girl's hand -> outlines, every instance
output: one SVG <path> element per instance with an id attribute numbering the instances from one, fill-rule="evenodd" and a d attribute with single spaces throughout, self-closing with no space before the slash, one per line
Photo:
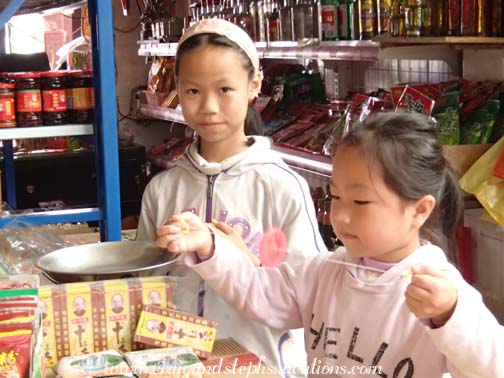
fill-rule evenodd
<path id="1" fill-rule="evenodd" d="M 157 235 L 156 244 L 160 247 L 165 248 L 175 253 L 197 252 L 199 256 L 206 257 L 213 255 L 214 245 L 213 237 L 210 230 L 204 222 L 197 216 L 189 211 L 184 213 L 172 216 L 165 225 L 159 227 L 156 231 Z"/>
<path id="2" fill-rule="evenodd" d="M 237 231 L 230 226 L 224 222 L 221 222 L 216 220 L 212 220 L 212 224 L 216 230 L 218 232 L 231 240 L 236 247 L 240 249 L 247 254 L 247 256 L 251 259 L 255 266 L 260 266 L 260 261 L 258 257 L 250 250 L 241 236 Z"/>
<path id="3" fill-rule="evenodd" d="M 407 306 L 413 314 L 419 318 L 430 318 L 435 326 L 440 327 L 448 321 L 453 313 L 457 302 L 458 292 L 452 280 L 449 275 L 442 271 L 431 267 L 424 266 L 412 267 L 412 280 L 405 293 Z"/>

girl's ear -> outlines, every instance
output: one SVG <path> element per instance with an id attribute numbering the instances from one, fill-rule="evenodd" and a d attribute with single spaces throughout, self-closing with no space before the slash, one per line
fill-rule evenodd
<path id="1" fill-rule="evenodd" d="M 260 94 L 262 80 L 260 78 L 259 74 L 256 74 L 255 76 L 249 84 L 249 101 L 251 101 Z"/>
<path id="2" fill-rule="evenodd" d="M 432 213 L 436 205 L 436 199 L 431 195 L 423 195 L 415 204 L 415 209 L 413 221 L 414 225 L 419 229 L 422 227 Z"/>

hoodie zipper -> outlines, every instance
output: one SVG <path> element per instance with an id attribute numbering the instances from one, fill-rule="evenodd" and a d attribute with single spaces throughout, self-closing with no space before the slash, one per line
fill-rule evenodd
<path id="1" fill-rule="evenodd" d="M 205 219 L 206 223 L 211 222 L 212 218 L 213 196 L 214 186 L 216 179 L 218 175 L 210 175 L 212 176 L 207 176 L 208 181 L 207 194 L 206 208 L 205 215 Z"/>

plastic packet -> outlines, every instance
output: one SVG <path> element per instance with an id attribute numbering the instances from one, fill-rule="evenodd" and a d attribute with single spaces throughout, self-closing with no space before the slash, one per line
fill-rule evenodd
<path id="1" fill-rule="evenodd" d="M 490 100 L 474 111 L 462 125 L 462 144 L 469 144 L 488 143 L 493 130 L 493 127 L 499 112 L 500 103 L 499 100 Z"/>
<path id="2" fill-rule="evenodd" d="M 449 145 L 460 144 L 460 131 L 459 108 L 459 93 L 455 91 L 454 92 L 444 93 L 437 101 L 433 112 L 433 116 L 437 123 L 437 135 L 442 144 Z"/>

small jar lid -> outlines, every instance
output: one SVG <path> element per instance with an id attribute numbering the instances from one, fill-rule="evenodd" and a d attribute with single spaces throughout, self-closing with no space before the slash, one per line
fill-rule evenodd
<path id="1" fill-rule="evenodd" d="M 18 73 L 13 73 L 13 77 L 16 79 L 29 78 L 39 78 L 41 77 L 41 73 L 39 72 L 20 72 Z"/>
<path id="2" fill-rule="evenodd" d="M 72 77 L 87 76 L 93 76 L 93 71 L 89 70 L 75 70 L 69 72 L 68 75 Z"/>
<path id="3" fill-rule="evenodd" d="M 68 75 L 68 72 L 66 71 L 45 71 L 47 72 L 42 72 L 41 75 L 43 78 L 48 77 L 64 77 Z"/>
<path id="4" fill-rule="evenodd" d="M 15 85 L 11 83 L 1 83 L 0 81 L 0 89 L 14 89 Z"/>

